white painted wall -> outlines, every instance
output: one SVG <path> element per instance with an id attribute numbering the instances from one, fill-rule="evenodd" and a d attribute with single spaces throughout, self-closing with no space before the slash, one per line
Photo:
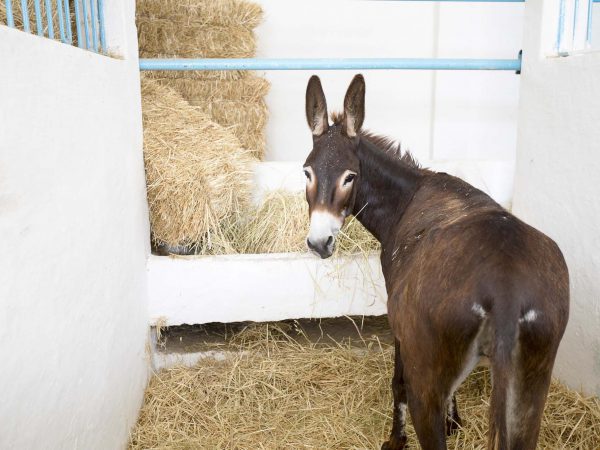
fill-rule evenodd
<path id="1" fill-rule="evenodd" d="M 112 59 L 0 26 L 0 232 L 2 247 L 0 258 L 0 398 L 0 449 L 124 449 L 130 427 L 136 419 L 147 377 L 146 345 L 148 332 L 147 289 L 145 267 L 148 252 L 149 232 L 143 165 L 137 46 L 132 1 L 106 0 L 111 42 L 127 59 Z"/>
<path id="2" fill-rule="evenodd" d="M 316 0 L 259 0 L 265 11 L 265 20 L 258 30 L 260 57 L 414 57 L 497 58 L 515 58 L 521 46 L 522 15 L 523 5 L 514 3 L 496 4 L 438 4 L 431 2 Z M 366 127 L 399 139 L 421 160 L 480 160 L 514 162 L 519 77 L 512 73 L 496 72 L 368 71 L 364 71 L 367 83 Z M 310 135 L 305 124 L 304 109 L 304 95 L 309 72 L 266 72 L 272 86 L 268 99 L 269 111 L 267 160 L 303 162 L 311 145 Z M 354 73 L 346 71 L 320 72 L 331 111 L 341 108 L 344 93 Z M 507 185 L 512 187 L 512 179 L 507 179 Z"/>
<path id="3" fill-rule="evenodd" d="M 547 0 L 527 0 L 525 17 L 524 56 L 519 114 L 518 143 L 513 210 L 517 215 L 554 238 L 563 251 L 569 267 L 571 280 L 571 313 L 568 328 L 560 349 L 556 367 L 556 374 L 574 388 L 581 388 L 589 393 L 600 395 L 600 211 L 598 175 L 600 169 L 600 52 L 562 58 L 545 58 L 545 51 L 552 43 L 552 24 L 544 21 L 556 5 Z M 595 25 L 600 28 L 600 21 Z"/>

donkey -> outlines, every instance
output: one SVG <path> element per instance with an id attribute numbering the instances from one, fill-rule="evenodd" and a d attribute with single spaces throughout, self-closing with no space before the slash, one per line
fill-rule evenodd
<path id="1" fill-rule="evenodd" d="M 408 152 L 401 153 L 399 144 L 361 129 L 365 113 L 365 82 L 362 75 L 355 75 L 345 95 L 343 113 L 332 116 L 333 125 L 329 124 L 326 101 L 319 77 L 311 76 L 306 91 L 306 117 L 313 136 L 313 147 L 304 165 L 310 221 L 307 246 L 323 259 L 332 255 L 338 233 L 348 215 L 353 214 L 381 243 L 381 264 L 388 296 L 387 306 L 389 322 L 395 338 L 395 365 L 392 385 L 394 406 L 391 436 L 381 449 L 396 450 L 405 448 L 407 440 L 405 429 L 407 407 L 410 412 L 419 442 L 424 450 L 446 449 L 446 436 L 462 425 L 453 393 L 482 358 L 489 359 L 493 383 L 489 413 L 488 449 L 530 450 L 535 448 L 556 353 L 567 323 L 569 310 L 569 283 L 567 267 L 558 246 L 549 238 L 509 213 L 484 193 L 456 177 L 421 168 Z"/>

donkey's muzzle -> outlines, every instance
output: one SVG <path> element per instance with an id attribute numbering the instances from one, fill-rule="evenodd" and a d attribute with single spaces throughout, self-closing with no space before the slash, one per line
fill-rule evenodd
<path id="1" fill-rule="evenodd" d="M 311 241 L 310 238 L 307 238 L 306 242 L 309 249 L 318 255 L 323 259 L 327 258 L 331 256 L 333 252 L 334 242 L 334 237 L 330 235 L 326 238 L 315 241 Z"/>

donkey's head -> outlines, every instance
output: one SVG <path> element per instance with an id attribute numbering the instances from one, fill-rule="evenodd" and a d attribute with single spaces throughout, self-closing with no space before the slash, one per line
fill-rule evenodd
<path id="1" fill-rule="evenodd" d="M 345 96 L 343 115 L 335 120 L 333 125 L 329 125 L 326 102 L 320 79 L 316 76 L 312 76 L 309 81 L 306 94 L 306 113 L 308 124 L 313 136 L 313 147 L 304 165 L 304 171 L 306 178 L 306 198 L 309 205 L 310 227 L 306 245 L 324 259 L 333 254 L 336 237 L 346 218 L 353 210 L 356 193 L 355 187 L 360 176 L 360 168 L 357 150 L 360 141 L 359 133 L 364 117 L 365 82 L 362 75 L 356 75 L 352 81 Z"/>

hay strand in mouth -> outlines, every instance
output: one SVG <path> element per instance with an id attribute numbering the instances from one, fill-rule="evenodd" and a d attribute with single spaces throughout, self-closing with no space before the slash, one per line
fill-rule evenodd
<path id="1" fill-rule="evenodd" d="M 131 436 L 129 449 L 180 449 L 184 448 L 231 449 L 277 449 L 300 448 L 323 449 L 345 448 L 352 449 L 378 449 L 388 436 L 391 425 L 392 404 L 390 384 L 393 364 L 393 347 L 375 337 L 364 337 L 360 347 L 347 342 L 310 343 L 296 335 L 291 336 L 289 327 L 278 324 L 252 325 L 233 337 L 226 348 L 232 351 L 231 357 L 223 362 L 204 360 L 193 368 L 176 367 L 160 372 L 153 377 L 148 387 L 138 423 Z M 588 398 L 553 381 L 543 419 L 538 449 L 600 449 L 600 400 Z M 477 369 L 458 390 L 458 407 L 464 421 L 464 427 L 448 439 L 448 447 L 454 449 L 486 449 L 487 417 L 491 384 L 488 369 Z M 410 420 L 407 427 L 411 448 L 419 448 Z"/>
<path id="2" fill-rule="evenodd" d="M 306 238 L 309 227 L 308 206 L 303 193 L 292 193 L 285 191 L 272 191 L 265 195 L 262 202 L 258 208 L 254 210 L 249 220 L 242 223 L 239 230 L 239 244 L 237 248 L 240 253 L 265 253 L 306 252 Z M 379 243 L 359 222 L 350 217 L 336 239 L 336 255 L 347 254 L 367 253 L 379 250 Z"/>

